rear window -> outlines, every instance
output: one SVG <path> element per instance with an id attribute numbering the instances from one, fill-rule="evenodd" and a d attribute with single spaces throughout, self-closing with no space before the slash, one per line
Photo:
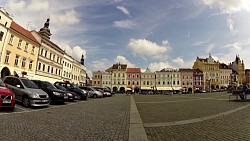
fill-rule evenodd
<path id="1" fill-rule="evenodd" d="M 25 87 L 29 88 L 38 89 L 38 88 L 34 82 L 30 80 L 26 79 L 21 79 L 21 80 L 23 83 Z"/>

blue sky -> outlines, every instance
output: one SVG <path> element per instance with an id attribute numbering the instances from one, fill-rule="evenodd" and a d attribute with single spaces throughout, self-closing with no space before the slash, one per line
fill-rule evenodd
<path id="1" fill-rule="evenodd" d="M 244 61 L 247 69 L 250 67 L 250 58 L 248 54 L 250 47 L 250 2 L 247 0 L 150 0 L 48 0 L 9 0 L 7 1 L 1 0 L 0 5 L 13 15 L 15 21 L 27 29 L 32 30 L 32 29 L 39 30 L 49 16 L 51 20 L 50 27 L 52 35 L 51 40 L 56 43 L 63 49 L 75 58 L 79 60 L 81 55 L 85 54 L 85 63 L 89 71 L 89 76 L 91 71 L 104 70 L 116 62 L 127 63 L 129 67 L 140 67 L 144 71 L 147 67 L 153 71 L 159 70 L 170 67 L 175 68 L 191 68 L 197 56 L 205 58 L 210 52 L 214 59 L 227 64 L 235 59 L 237 53 Z"/>

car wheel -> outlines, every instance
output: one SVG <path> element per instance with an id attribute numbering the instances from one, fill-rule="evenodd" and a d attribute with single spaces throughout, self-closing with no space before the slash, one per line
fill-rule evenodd
<path id="1" fill-rule="evenodd" d="M 30 107 L 30 101 L 28 97 L 26 96 L 25 95 L 22 99 L 22 102 L 23 106 L 28 107 Z"/>
<path id="2" fill-rule="evenodd" d="M 97 98 L 97 97 L 96 93 L 94 96 L 93 94 L 93 98 Z"/>

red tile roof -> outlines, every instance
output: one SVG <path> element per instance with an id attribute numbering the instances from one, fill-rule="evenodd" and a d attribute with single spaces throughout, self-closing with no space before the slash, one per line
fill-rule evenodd
<path id="1" fill-rule="evenodd" d="M 31 40 L 34 41 L 34 42 L 39 44 L 39 43 L 31 33 L 31 32 L 25 29 L 21 26 L 16 23 L 17 22 L 12 21 L 10 28 L 21 34 Z"/>
<path id="2" fill-rule="evenodd" d="M 140 68 L 127 68 L 127 72 L 132 73 L 140 73 L 141 72 Z"/>

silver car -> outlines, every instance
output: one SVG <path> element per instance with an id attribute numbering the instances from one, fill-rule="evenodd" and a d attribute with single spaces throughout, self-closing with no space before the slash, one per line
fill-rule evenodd
<path id="1" fill-rule="evenodd" d="M 49 97 L 47 93 L 37 87 L 34 82 L 26 78 L 22 78 L 11 76 L 6 76 L 4 79 L 4 83 L 6 83 L 8 88 L 15 94 L 16 101 L 22 102 L 22 103 L 25 107 L 36 106 L 48 106 L 49 104 Z"/>

